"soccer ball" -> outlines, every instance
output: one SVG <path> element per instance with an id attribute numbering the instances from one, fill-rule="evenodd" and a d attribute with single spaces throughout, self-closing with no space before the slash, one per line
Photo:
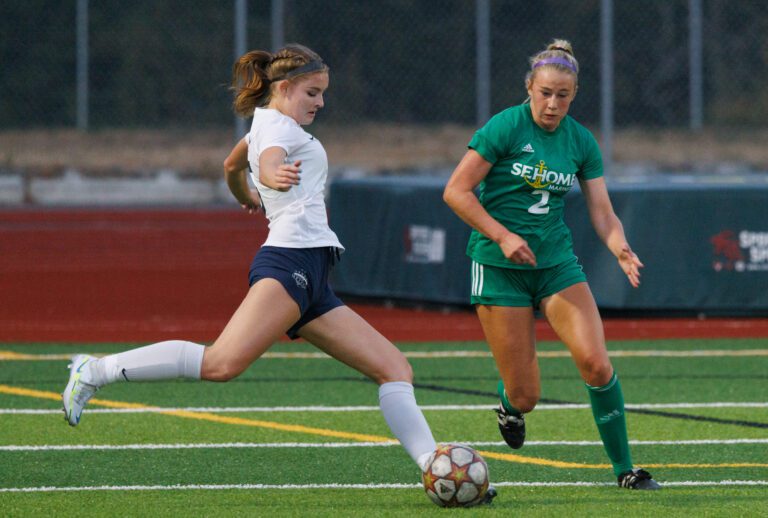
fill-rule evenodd
<path id="1" fill-rule="evenodd" d="M 422 473 L 422 480 L 426 493 L 435 504 L 442 507 L 470 507 L 482 501 L 489 487 L 488 469 L 485 460 L 473 449 L 465 445 L 457 444 L 441 444 L 430 456 Z"/>

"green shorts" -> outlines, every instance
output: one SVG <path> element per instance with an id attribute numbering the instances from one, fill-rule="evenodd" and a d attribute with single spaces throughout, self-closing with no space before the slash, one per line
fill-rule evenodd
<path id="1" fill-rule="evenodd" d="M 471 304 L 479 304 L 501 306 L 530 307 L 538 308 L 541 300 L 561 291 L 570 286 L 587 280 L 582 268 L 575 256 L 573 258 L 553 267 L 538 269 L 519 269 L 507 268 L 485 265 L 472 261 L 471 277 L 472 279 Z"/>

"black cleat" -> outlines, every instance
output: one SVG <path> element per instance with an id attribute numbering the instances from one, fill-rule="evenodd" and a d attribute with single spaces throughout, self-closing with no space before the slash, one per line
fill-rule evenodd
<path id="1" fill-rule="evenodd" d="M 517 412 L 513 413 L 507 409 L 512 407 L 509 402 L 506 394 L 503 382 L 500 380 L 497 385 L 497 390 L 500 400 L 499 408 L 495 410 L 498 415 L 498 423 L 501 434 L 506 443 L 513 449 L 518 449 L 522 447 L 525 440 L 525 427 L 524 414 Z"/>
<path id="2" fill-rule="evenodd" d="M 618 476 L 618 485 L 623 488 L 641 490 L 658 490 L 662 488 L 657 482 L 653 480 L 651 474 L 642 469 L 636 468 L 625 472 Z"/>
<path id="3" fill-rule="evenodd" d="M 497 490 L 493 487 L 494 486 L 490 484 L 483 498 L 479 503 L 481 505 L 488 505 L 492 504 L 494 498 L 498 495 Z"/>
<path id="4" fill-rule="evenodd" d="M 495 410 L 498 415 L 498 425 L 502 436 L 506 443 L 513 449 L 518 449 L 522 447 L 524 443 L 526 434 L 525 429 L 525 421 L 523 415 L 515 416 L 508 413 L 501 403 L 498 409 Z"/>

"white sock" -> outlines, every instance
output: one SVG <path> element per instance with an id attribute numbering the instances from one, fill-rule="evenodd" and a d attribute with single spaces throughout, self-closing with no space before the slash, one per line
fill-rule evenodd
<path id="1" fill-rule="evenodd" d="M 382 384 L 379 388 L 379 397 L 380 407 L 386 421 L 393 433 L 416 463 L 422 468 L 429 455 L 437 448 L 429 426 L 416 402 L 413 385 L 406 382 L 389 382 Z"/>
<path id="2" fill-rule="evenodd" d="M 150 345 L 111 355 L 106 356 L 91 364 L 91 376 L 98 387 L 120 380 L 129 381 L 151 381 L 183 378 L 200 379 L 204 349 L 203 345 L 181 340 L 171 340 Z"/>

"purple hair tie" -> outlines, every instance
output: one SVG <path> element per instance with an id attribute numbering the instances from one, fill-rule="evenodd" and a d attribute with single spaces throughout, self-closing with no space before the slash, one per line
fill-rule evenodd
<path id="1" fill-rule="evenodd" d="M 566 59 L 561 57 L 551 57 L 549 58 L 545 58 L 533 64 L 533 69 L 542 66 L 546 65 L 555 64 L 561 65 L 571 70 L 575 73 L 577 73 L 577 70 L 573 63 Z"/>

